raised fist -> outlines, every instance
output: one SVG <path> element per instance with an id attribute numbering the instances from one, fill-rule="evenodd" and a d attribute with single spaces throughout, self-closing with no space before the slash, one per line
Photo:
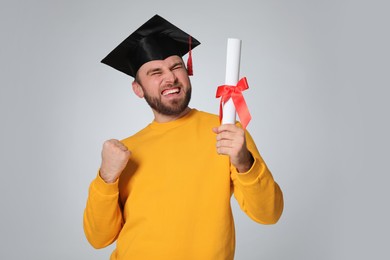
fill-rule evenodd
<path id="1" fill-rule="evenodd" d="M 112 183 L 116 181 L 126 166 L 130 157 L 131 153 L 125 145 L 118 140 L 112 139 L 104 142 L 102 150 L 102 161 L 100 169 L 100 175 L 103 180 L 107 183 Z"/>

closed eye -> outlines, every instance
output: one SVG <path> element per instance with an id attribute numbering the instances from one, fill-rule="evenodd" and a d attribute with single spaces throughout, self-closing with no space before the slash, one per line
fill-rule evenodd
<path id="1" fill-rule="evenodd" d="M 179 69 L 183 67 L 183 65 L 181 62 L 179 63 L 174 64 L 171 68 L 171 70 L 174 70 Z"/>
<path id="2" fill-rule="evenodd" d="M 158 68 L 157 69 L 153 69 L 148 71 L 147 74 L 148 75 L 153 76 L 160 75 L 162 74 L 162 70 Z"/>

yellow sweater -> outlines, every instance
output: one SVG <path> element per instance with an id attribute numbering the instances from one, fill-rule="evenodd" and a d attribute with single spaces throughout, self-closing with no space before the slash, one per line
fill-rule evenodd
<path id="1" fill-rule="evenodd" d="M 117 240 L 117 245 L 110 259 L 153 260 L 165 259 L 174 260 L 219 260 L 234 259 L 235 235 L 230 199 L 233 192 L 242 210 L 255 221 L 264 224 L 272 224 L 277 222 L 283 210 L 283 198 L 282 193 L 261 157 L 250 135 L 247 132 L 247 145 L 255 160 L 253 166 L 248 172 L 241 174 L 230 164 L 228 156 L 216 154 L 216 137 L 211 128 L 219 125 L 219 117 L 193 109 L 188 115 L 173 122 L 163 123 L 153 122 L 136 134 L 122 141 L 132 153 L 129 163 L 115 184 L 106 184 L 99 176 L 91 182 L 84 218 L 84 231 L 89 242 L 96 248 L 103 248 Z"/>

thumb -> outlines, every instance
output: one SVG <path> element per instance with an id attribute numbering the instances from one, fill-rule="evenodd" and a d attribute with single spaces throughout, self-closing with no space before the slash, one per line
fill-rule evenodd
<path id="1" fill-rule="evenodd" d="M 128 158 L 131 156 L 131 151 L 127 149 L 128 150 L 124 151 Z"/>

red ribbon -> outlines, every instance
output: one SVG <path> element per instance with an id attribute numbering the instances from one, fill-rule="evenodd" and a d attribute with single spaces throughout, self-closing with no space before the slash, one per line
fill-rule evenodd
<path id="1" fill-rule="evenodd" d="M 238 115 L 241 121 L 243 128 L 245 129 L 251 119 L 251 115 L 250 114 L 246 103 L 242 94 L 242 90 L 243 91 L 249 88 L 246 77 L 242 77 L 238 82 L 236 86 L 226 85 L 222 85 L 217 88 L 216 96 L 217 98 L 221 97 L 219 117 L 221 122 L 223 114 L 222 111 L 223 104 L 227 102 L 231 97 L 235 107 Z"/>

